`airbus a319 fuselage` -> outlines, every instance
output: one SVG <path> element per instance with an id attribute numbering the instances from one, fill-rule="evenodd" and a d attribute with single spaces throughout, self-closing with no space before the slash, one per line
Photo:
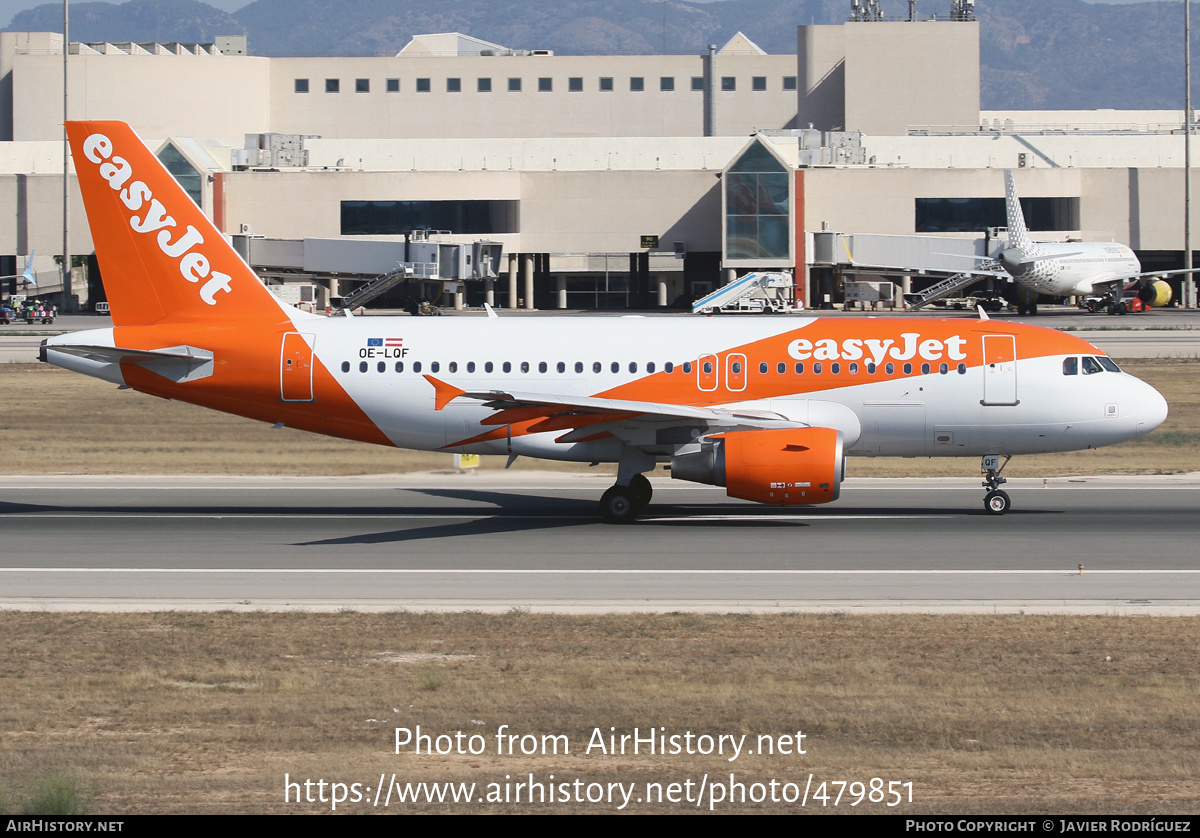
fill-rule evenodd
<path id="1" fill-rule="evenodd" d="M 115 326 L 47 339 L 44 360 L 145 392 L 318 433 L 405 448 L 618 464 L 617 482 L 602 498 L 601 513 L 612 522 L 631 521 L 647 507 L 651 489 L 643 474 L 667 462 L 673 477 L 724 486 L 730 496 L 780 505 L 820 504 L 838 498 L 846 456 L 984 456 L 990 512 L 1007 511 L 996 456 L 1093 448 L 1133 438 L 1155 428 L 1166 418 L 1166 403 L 1152 387 L 1120 371 L 1100 350 L 1071 335 L 1025 325 L 985 320 L 844 318 L 702 319 L 687 317 L 464 317 L 433 320 L 405 317 L 320 317 L 283 306 L 259 281 L 127 126 L 120 123 L 69 123 L 68 129 Z"/>

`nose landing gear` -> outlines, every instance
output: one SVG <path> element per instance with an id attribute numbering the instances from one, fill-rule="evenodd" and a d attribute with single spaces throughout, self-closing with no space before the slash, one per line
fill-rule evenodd
<path id="1" fill-rule="evenodd" d="M 1003 515 L 1009 510 L 1011 503 L 1009 496 L 1005 492 L 1000 490 L 999 486 L 1007 482 L 1000 475 L 1011 459 L 1011 455 L 1005 456 L 1004 463 L 1000 464 L 998 455 L 986 455 L 982 458 L 981 467 L 985 479 L 981 486 L 989 490 L 984 499 L 984 508 L 991 515 Z"/>

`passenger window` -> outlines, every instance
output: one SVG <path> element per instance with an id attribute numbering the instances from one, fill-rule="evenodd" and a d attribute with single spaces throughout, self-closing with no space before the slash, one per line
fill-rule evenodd
<path id="1" fill-rule="evenodd" d="M 940 374 L 944 375 L 948 373 L 949 369 L 948 364 L 942 363 L 939 368 Z"/>
<path id="2" fill-rule="evenodd" d="M 885 373 L 890 376 L 894 374 L 895 370 L 895 365 L 889 362 L 885 367 Z"/>
<path id="3" fill-rule="evenodd" d="M 1073 376 L 1078 374 L 1078 358 L 1074 357 L 1064 358 L 1062 370 L 1064 376 Z"/>
<path id="4" fill-rule="evenodd" d="M 800 375 L 804 374 L 804 369 L 805 365 L 801 362 L 797 362 L 794 367 L 795 374 Z"/>
<path id="5" fill-rule="evenodd" d="M 521 362 L 520 367 L 521 372 L 527 374 L 530 370 L 530 366 L 529 362 Z"/>
<path id="6" fill-rule="evenodd" d="M 476 368 L 476 363 L 472 361 L 467 363 L 466 368 L 467 373 L 474 373 Z"/>
<path id="7" fill-rule="evenodd" d="M 859 367 L 857 363 L 850 363 L 848 370 L 849 374 L 854 375 L 858 374 L 859 370 Z"/>
<path id="8" fill-rule="evenodd" d="M 620 363 L 615 361 L 611 363 L 611 373 L 619 373 L 620 367 Z"/>
<path id="9" fill-rule="evenodd" d="M 691 362 L 685 362 L 683 365 L 683 374 L 690 374 L 692 371 L 692 366 Z"/>
<path id="10" fill-rule="evenodd" d="M 814 375 L 818 375 L 822 373 L 822 364 L 819 362 L 815 362 L 812 366 L 812 371 Z"/>
<path id="11" fill-rule="evenodd" d="M 422 370 L 422 363 L 419 361 L 413 363 L 413 367 L 412 368 L 414 373 L 420 373 Z"/>
<path id="12" fill-rule="evenodd" d="M 448 371 L 455 374 L 458 370 L 458 365 L 456 361 L 453 361 L 448 363 Z"/>
<path id="13" fill-rule="evenodd" d="M 768 371 L 768 364 L 764 362 L 760 362 L 758 370 L 760 374 L 766 374 Z"/>
<path id="14" fill-rule="evenodd" d="M 1099 363 L 1094 357 L 1084 356 L 1082 360 L 1083 371 L 1084 375 L 1088 375 L 1102 372 L 1103 370 Z"/>
<path id="15" fill-rule="evenodd" d="M 868 362 L 866 369 L 867 369 L 868 374 L 874 375 L 877 369 L 876 365 L 872 362 Z"/>
<path id="16" fill-rule="evenodd" d="M 503 373 L 510 373 L 512 369 L 511 362 L 503 362 L 502 369 Z"/>
<path id="17" fill-rule="evenodd" d="M 600 373 L 602 370 L 602 364 L 599 362 L 593 362 L 593 373 Z"/>
<path id="18" fill-rule="evenodd" d="M 638 364 L 635 362 L 629 362 L 629 373 L 636 373 L 638 370 Z"/>
<path id="19" fill-rule="evenodd" d="M 957 368 L 958 374 L 965 374 L 967 370 L 965 363 L 960 363 Z"/>
<path id="20" fill-rule="evenodd" d="M 565 363 L 560 361 L 556 364 L 556 369 L 558 373 L 565 373 L 566 369 Z"/>
<path id="21" fill-rule="evenodd" d="M 841 368 L 840 363 L 831 363 L 831 374 L 837 375 L 840 374 Z"/>
<path id="22" fill-rule="evenodd" d="M 646 369 L 647 373 L 651 373 L 651 374 L 655 372 L 655 362 L 647 362 Z"/>
<path id="23" fill-rule="evenodd" d="M 539 373 L 546 373 L 548 369 L 547 363 L 543 361 L 539 363 L 538 368 Z"/>
<path id="24" fill-rule="evenodd" d="M 359 372 L 364 373 L 367 371 L 368 365 L 366 361 L 362 361 L 359 366 Z"/>
<path id="25" fill-rule="evenodd" d="M 703 371 L 705 375 L 711 375 L 714 369 L 712 363 L 708 361 L 703 363 Z"/>
<path id="26" fill-rule="evenodd" d="M 398 360 L 395 364 L 395 373 L 402 373 L 404 370 L 404 362 Z"/>
<path id="27" fill-rule="evenodd" d="M 928 363 L 923 363 L 921 367 L 921 373 L 926 375 L 930 373 L 931 368 Z"/>
<path id="28" fill-rule="evenodd" d="M 905 363 L 903 367 L 903 371 L 905 375 L 912 375 L 913 367 L 911 363 Z"/>
<path id="29" fill-rule="evenodd" d="M 739 361 L 734 361 L 731 367 L 732 374 L 739 375 L 742 371 L 742 365 Z"/>
<path id="30" fill-rule="evenodd" d="M 575 373 L 579 374 L 584 372 L 584 366 L 582 362 L 576 362 L 574 367 Z"/>
<path id="31" fill-rule="evenodd" d="M 430 368 L 432 373 L 438 373 L 440 370 L 440 362 L 435 361 L 431 363 Z"/>
<path id="32" fill-rule="evenodd" d="M 494 364 L 490 361 L 485 362 L 484 369 L 486 373 L 492 373 L 494 369 Z"/>
<path id="33" fill-rule="evenodd" d="M 386 362 L 380 361 L 377 365 L 377 370 L 380 374 L 386 371 Z"/>
<path id="34" fill-rule="evenodd" d="M 344 361 L 341 366 L 342 373 L 348 373 L 350 370 L 350 362 Z"/>
<path id="35" fill-rule="evenodd" d="M 670 374 L 674 373 L 674 366 L 673 362 L 665 362 L 664 369 L 665 373 Z"/>
<path id="36" fill-rule="evenodd" d="M 785 374 L 786 370 L 786 364 L 780 361 L 777 365 L 777 374 Z"/>

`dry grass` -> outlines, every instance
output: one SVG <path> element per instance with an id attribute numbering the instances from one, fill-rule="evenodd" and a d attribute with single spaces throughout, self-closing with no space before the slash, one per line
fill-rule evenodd
<path id="1" fill-rule="evenodd" d="M 322 804 L 284 805 L 283 776 L 376 785 L 381 772 L 408 781 L 504 782 L 504 777 L 639 783 L 736 776 L 743 781 L 818 782 L 880 778 L 913 782 L 911 813 L 1196 813 L 1200 808 L 1200 653 L 1195 618 L 740 615 L 679 614 L 572 617 L 514 612 L 506 615 L 165 613 L 104 615 L 0 613 L 1 785 L 17 796 L 29 778 L 67 772 L 81 778 L 102 813 L 324 811 Z M 721 757 L 582 754 L 593 730 L 661 727 L 668 732 L 748 735 L 805 733 L 806 755 Z M 489 747 L 480 757 L 395 755 L 393 728 L 418 726 L 425 732 L 482 734 Z M 501 723 L 517 734 L 565 734 L 572 748 L 569 756 L 496 756 L 494 737 Z M 459 810 L 611 811 L 610 805 L 471 806 Z M 746 804 L 719 809 L 797 811 L 799 806 Z M 688 805 L 640 806 L 635 811 L 691 809 Z M 342 810 L 376 811 L 363 802 Z"/>
<path id="2" fill-rule="evenodd" d="M 44 364 L 0 364 L 0 390 L 4 395 L 0 424 L 0 450 L 35 452 L 9 458 L 3 470 L 9 473 L 64 473 L 69 474 L 138 473 L 345 475 L 425 471 L 450 468 L 452 455 L 395 450 L 314 435 L 291 429 L 274 430 L 264 424 L 130 391 L 118 391 L 113 385 Z M 1095 451 L 1016 458 L 1006 470 L 1007 477 L 1028 477 L 1107 473 L 1168 473 L 1200 471 L 1200 360 L 1138 360 L 1122 362 L 1124 368 L 1158 388 L 1172 405 L 1169 419 L 1160 429 L 1142 440 Z M 849 465 L 850 477 L 972 476 L 978 472 L 976 459 L 936 459 L 854 458 Z M 586 465 L 520 459 L 514 467 L 587 471 Z M 506 458 L 484 457 L 483 468 L 502 468 Z"/>

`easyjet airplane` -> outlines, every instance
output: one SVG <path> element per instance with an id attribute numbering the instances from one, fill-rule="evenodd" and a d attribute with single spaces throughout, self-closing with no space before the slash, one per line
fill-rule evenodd
<path id="1" fill-rule="evenodd" d="M 1080 338 L 1037 327 L 986 320 L 838 318 L 501 318 L 322 317 L 284 306 L 271 294 L 129 127 L 118 122 L 72 122 L 67 130 L 112 313 L 113 327 L 58 336 L 43 341 L 42 360 L 147 393 L 313 432 L 401 448 L 617 463 L 617 480 L 600 500 L 607 522 L 632 522 L 650 502 L 649 469 L 668 462 L 674 478 L 726 487 L 728 496 L 784 506 L 819 504 L 838 499 L 846 456 L 982 456 L 987 510 L 1000 515 L 1009 509 L 1000 457 L 1099 447 L 1143 435 L 1163 423 L 1168 407 L 1160 395 Z"/>

